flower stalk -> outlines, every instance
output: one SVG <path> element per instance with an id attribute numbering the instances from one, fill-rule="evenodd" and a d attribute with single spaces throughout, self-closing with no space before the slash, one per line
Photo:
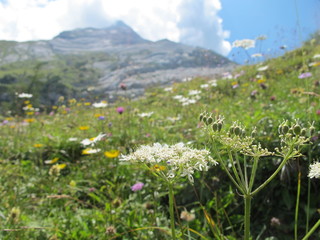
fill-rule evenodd
<path id="1" fill-rule="evenodd" d="M 268 150 L 261 147 L 260 143 L 256 144 L 255 141 L 256 130 L 254 129 L 250 136 L 246 136 L 245 128 L 237 122 L 234 122 L 232 126 L 227 130 L 222 129 L 222 126 L 224 118 L 219 116 L 214 119 L 211 114 L 205 113 L 200 114 L 200 121 L 202 121 L 212 141 L 213 150 L 215 155 L 230 179 L 241 193 L 244 201 L 244 240 L 250 240 L 250 234 L 251 202 L 253 196 L 266 187 L 277 175 L 286 163 L 291 159 L 300 156 L 300 147 L 309 141 L 309 137 L 306 137 L 306 129 L 301 129 L 300 125 L 297 120 L 289 126 L 288 121 L 284 121 L 279 127 L 279 135 L 281 142 L 281 149 L 276 148 L 274 152 L 269 152 Z M 260 185 L 254 189 L 254 185 L 260 158 L 272 155 L 277 155 L 282 157 L 282 161 L 274 172 Z M 252 167 L 250 167 L 248 162 L 252 161 Z M 312 175 L 317 175 L 313 170 Z M 227 164 L 225 158 L 229 161 Z"/>
<path id="2" fill-rule="evenodd" d="M 173 185 L 172 183 L 168 183 L 169 191 L 169 208 L 170 218 L 170 222 L 172 238 L 174 240 L 176 240 L 175 228 L 174 213 L 174 196 Z"/>
<path id="3" fill-rule="evenodd" d="M 251 198 L 253 198 L 249 195 L 245 195 L 244 198 L 245 211 L 244 212 L 245 219 L 244 220 L 244 238 L 245 240 L 249 240 L 250 238 L 250 227 L 251 209 Z"/>

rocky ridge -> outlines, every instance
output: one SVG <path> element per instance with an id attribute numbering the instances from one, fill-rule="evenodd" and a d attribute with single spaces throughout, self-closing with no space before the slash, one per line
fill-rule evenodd
<path id="1" fill-rule="evenodd" d="M 143 93 L 145 88 L 156 85 L 160 86 L 179 81 L 189 77 L 198 76 L 213 76 L 233 68 L 237 65 L 230 61 L 226 58 L 212 51 L 205 49 L 177 43 L 167 40 L 162 40 L 154 42 L 143 39 L 127 25 L 121 21 L 109 27 L 102 29 L 88 28 L 62 32 L 57 36 L 51 40 L 31 41 L 26 42 L 0 41 L 0 75 L 1 73 L 1 68 L 7 68 L 16 64 L 26 62 L 43 62 L 42 68 L 47 70 L 53 67 L 52 62 L 58 59 L 63 59 L 65 65 L 72 64 L 75 58 L 78 61 L 83 60 L 80 65 L 77 61 L 76 67 L 82 71 L 92 71 L 96 73 L 96 79 L 91 79 L 93 75 L 82 74 L 84 79 L 81 83 L 73 85 L 83 90 L 90 87 L 97 93 L 104 94 L 111 97 L 118 92 L 118 88 L 121 83 L 125 84 L 132 94 L 139 95 Z M 50 77 L 43 75 L 44 81 L 50 81 Z M 58 76 L 63 79 L 63 73 Z"/>

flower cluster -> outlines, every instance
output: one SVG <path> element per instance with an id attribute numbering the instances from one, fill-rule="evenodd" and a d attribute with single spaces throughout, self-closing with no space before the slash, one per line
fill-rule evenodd
<path id="1" fill-rule="evenodd" d="M 320 178 L 320 162 L 317 162 L 310 165 L 310 167 L 308 177 L 311 178 Z"/>
<path id="2" fill-rule="evenodd" d="M 89 139 L 87 138 L 82 140 L 81 143 L 83 146 L 94 145 L 98 142 L 102 140 L 106 135 L 107 134 L 103 134 L 101 133 L 96 137 L 94 137 Z"/>
<path id="3" fill-rule="evenodd" d="M 108 106 L 108 103 L 105 101 L 100 101 L 102 102 L 97 102 L 92 104 L 93 107 L 96 108 L 104 108 Z"/>
<path id="4" fill-rule="evenodd" d="M 143 113 L 139 113 L 138 116 L 142 118 L 148 118 L 152 116 L 154 112 L 145 112 Z"/>
<path id="5" fill-rule="evenodd" d="M 300 151 L 301 147 L 309 142 L 310 138 L 314 133 L 315 128 L 314 127 L 312 122 L 312 125 L 311 123 L 309 128 L 306 128 L 302 127 L 298 120 L 295 120 L 295 122 L 290 123 L 287 121 L 282 122 L 279 126 L 278 129 L 279 135 L 281 142 L 281 148 L 275 148 L 276 152 L 277 152 L 282 156 L 286 156 L 290 154 L 291 158 L 301 156 Z"/>
<path id="6" fill-rule="evenodd" d="M 197 90 L 193 90 L 189 92 L 189 95 L 193 96 L 192 97 L 192 98 L 181 96 L 183 95 L 177 95 L 172 98 L 178 101 L 183 105 L 181 106 L 187 106 L 191 104 L 195 104 L 201 97 L 199 95 L 195 95 L 199 93 L 198 92 L 194 92 Z"/>
<path id="7" fill-rule="evenodd" d="M 21 94 L 16 93 L 17 96 L 18 94 L 18 98 L 32 98 L 33 95 L 28 93 L 19 93 Z"/>
<path id="8" fill-rule="evenodd" d="M 128 155 L 121 155 L 120 161 L 138 162 L 146 164 L 156 175 L 161 177 L 167 181 L 173 181 L 176 177 L 180 176 L 182 177 L 187 176 L 190 182 L 193 183 L 193 175 L 195 171 L 207 171 L 209 166 L 208 167 L 209 162 L 215 165 L 218 163 L 210 157 L 210 152 L 204 149 L 202 150 L 193 149 L 188 147 L 183 143 L 178 143 L 174 145 L 170 146 L 166 144 L 155 143 L 152 145 L 143 145 L 139 147 L 136 151 Z"/>
<path id="9" fill-rule="evenodd" d="M 245 49 L 254 48 L 255 46 L 255 40 L 248 39 L 245 39 L 241 40 L 237 40 L 233 42 L 232 47 L 240 47 Z"/>

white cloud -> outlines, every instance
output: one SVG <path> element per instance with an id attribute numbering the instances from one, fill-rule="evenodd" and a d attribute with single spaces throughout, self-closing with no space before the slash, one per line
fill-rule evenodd
<path id="1" fill-rule="evenodd" d="M 93 27 L 102 28 L 108 26 L 117 20 L 122 20 L 130 26 L 139 34 L 146 39 L 155 41 L 166 38 L 174 41 L 207 48 L 211 49 L 223 55 L 227 55 L 231 49 L 230 43 L 226 40 L 229 35 L 228 31 L 223 30 L 222 24 L 222 20 L 218 15 L 221 5 L 220 0 L 137 0 L 134 1 L 130 0 L 6 0 L 3 2 L 0 1 L 0 39 L 21 41 L 45 39 L 50 39 L 59 34 L 61 31 L 84 27 Z"/>

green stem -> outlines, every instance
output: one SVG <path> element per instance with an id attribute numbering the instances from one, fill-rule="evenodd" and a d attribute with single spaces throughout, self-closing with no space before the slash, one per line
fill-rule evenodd
<path id="1" fill-rule="evenodd" d="M 227 167 L 224 163 L 219 153 L 216 148 L 215 144 L 213 144 L 213 149 L 215 153 L 218 157 L 219 161 L 221 164 L 223 168 L 226 172 L 230 179 L 241 193 L 244 194 L 245 194 L 245 190 L 243 189 L 242 188 L 236 181 L 232 176 L 229 171 Z"/>
<path id="2" fill-rule="evenodd" d="M 228 154 L 231 164 L 233 172 L 236 178 L 237 182 L 243 186 L 245 186 L 244 182 L 243 184 L 243 180 L 242 178 L 240 179 L 238 172 L 235 166 L 235 162 L 232 155 L 231 151 L 228 147 Z M 239 165 L 238 168 L 239 170 Z"/>
<path id="3" fill-rule="evenodd" d="M 245 154 L 244 156 L 244 160 L 243 158 L 244 162 L 244 177 L 246 185 L 247 191 L 250 192 L 251 190 L 248 185 L 248 181 L 247 166 L 247 160 Z"/>
<path id="4" fill-rule="evenodd" d="M 172 239 L 175 240 L 176 240 L 175 230 L 174 213 L 174 199 L 173 184 L 171 183 L 167 184 L 169 185 L 169 205 L 170 221 L 171 227 Z"/>
<path id="5" fill-rule="evenodd" d="M 251 192 L 253 186 L 256 173 L 257 170 L 259 157 L 255 156 L 254 159 L 254 161 L 251 173 L 249 187 L 249 191 Z"/>
<path id="6" fill-rule="evenodd" d="M 310 230 L 304 237 L 302 240 L 307 240 L 311 235 L 320 225 L 320 218 Z"/>
<path id="7" fill-rule="evenodd" d="M 298 220 L 299 210 L 298 212 L 299 208 L 300 197 L 301 181 L 301 173 L 299 170 L 298 177 L 298 182 L 297 191 L 296 202 L 295 215 L 294 232 L 295 240 L 299 239 L 298 238 Z"/>
<path id="8" fill-rule="evenodd" d="M 266 186 L 269 182 L 273 180 L 273 179 L 278 173 L 291 157 L 292 151 L 293 151 L 293 147 L 292 146 L 289 152 L 289 154 L 287 154 L 281 163 L 272 175 L 263 183 L 256 189 L 251 193 L 251 196 L 254 196 L 256 194 Z"/>
<path id="9" fill-rule="evenodd" d="M 308 182 L 307 197 L 307 204 L 306 221 L 306 235 L 309 230 L 309 226 L 310 210 L 310 205 L 311 189 L 311 183 L 310 178 L 308 178 Z M 308 166 L 310 166 L 311 162 L 311 149 L 309 145 L 308 147 Z"/>
<path id="10" fill-rule="evenodd" d="M 240 177 L 242 181 L 242 184 L 248 193 L 248 182 L 247 182 L 245 177 L 244 176 L 243 172 L 241 168 L 241 165 L 239 160 L 238 155 L 239 154 L 235 153 L 235 157 L 239 173 Z M 244 169 L 246 172 L 246 165 L 244 165 Z"/>
<path id="11" fill-rule="evenodd" d="M 250 226 L 251 208 L 251 196 L 249 195 L 245 195 L 244 198 L 245 202 L 244 203 L 245 210 L 244 208 L 244 240 L 249 240 L 250 238 Z"/>

